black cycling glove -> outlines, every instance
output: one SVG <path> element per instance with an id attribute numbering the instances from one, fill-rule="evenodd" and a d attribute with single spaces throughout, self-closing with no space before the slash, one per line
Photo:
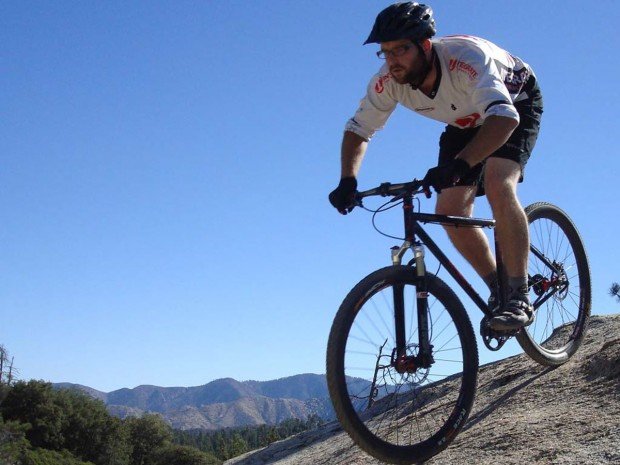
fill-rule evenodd
<path id="1" fill-rule="evenodd" d="M 355 177 L 345 177 L 340 180 L 338 187 L 329 194 L 329 201 L 341 214 L 345 215 L 353 209 L 354 205 L 355 195 L 357 187 L 357 181 Z"/>
<path id="2" fill-rule="evenodd" d="M 423 187 L 428 196 L 430 193 L 430 187 L 432 186 L 436 192 L 440 193 L 442 189 L 455 186 L 459 181 L 467 175 L 471 168 L 465 160 L 460 158 L 456 158 L 451 160 L 446 164 L 429 169 L 423 181 Z"/>

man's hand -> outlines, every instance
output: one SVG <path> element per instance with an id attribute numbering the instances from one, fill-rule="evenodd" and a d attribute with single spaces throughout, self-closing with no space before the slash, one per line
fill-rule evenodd
<path id="1" fill-rule="evenodd" d="M 340 180 L 338 187 L 329 194 L 329 201 L 341 214 L 345 215 L 351 211 L 352 211 L 357 187 L 357 181 L 355 177 L 345 177 Z"/>
<path id="2" fill-rule="evenodd" d="M 429 169 L 423 181 L 423 187 L 428 196 L 430 196 L 430 187 L 433 187 L 437 193 L 440 193 L 442 189 L 455 186 L 470 170 L 471 168 L 467 162 L 459 157 L 451 160 L 448 164 L 439 166 Z"/>

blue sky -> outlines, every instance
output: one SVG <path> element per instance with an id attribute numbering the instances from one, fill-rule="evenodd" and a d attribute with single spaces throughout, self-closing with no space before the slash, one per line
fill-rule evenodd
<path id="1" fill-rule="evenodd" d="M 140 385 L 194 386 L 222 377 L 265 380 L 306 372 L 323 373 L 325 346 L 333 315 L 349 289 L 366 274 L 389 263 L 389 248 L 396 242 L 376 234 L 365 211 L 342 217 L 327 204 L 327 194 L 338 183 L 340 142 L 344 123 L 353 114 L 369 79 L 381 64 L 374 55 L 375 46 L 362 46 L 376 15 L 389 2 L 355 1 L 220 1 L 130 2 L 3 2 L 0 6 L 0 105 L 3 114 L 0 129 L 0 276 L 0 340 L 14 356 L 22 378 L 81 383 L 104 391 Z M 519 194 L 524 205 L 543 199 L 562 206 L 579 226 L 588 249 L 592 269 L 594 314 L 617 313 L 620 307 L 606 294 L 612 281 L 620 281 L 616 238 L 619 227 L 617 130 L 620 3 L 612 1 L 591 2 L 586 9 L 577 1 L 497 1 L 433 1 L 439 35 L 462 33 L 486 37 L 532 64 L 542 86 L 545 106 L 541 135 Z M 441 125 L 399 108 L 371 144 L 359 178 L 360 188 L 422 176 L 435 162 Z M 378 220 L 387 232 L 400 233 L 400 212 L 391 212 Z M 519 352 L 515 343 L 496 355 L 481 348 L 481 362 Z M 487 203 L 482 199 L 475 215 L 488 216 Z M 476 327 L 479 312 L 465 301 Z M 444 231 L 431 228 L 445 246 Z M 423 208 L 433 209 L 433 201 L 423 201 Z"/>

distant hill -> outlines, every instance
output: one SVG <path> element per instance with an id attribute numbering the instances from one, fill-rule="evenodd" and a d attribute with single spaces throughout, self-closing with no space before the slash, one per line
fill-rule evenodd
<path id="1" fill-rule="evenodd" d="M 67 383 L 54 383 L 53 386 L 58 389 L 67 389 L 78 390 L 83 392 L 96 399 L 101 400 L 105 403 L 107 398 L 107 394 L 105 393 L 89 387 L 77 384 Z"/>
<path id="2" fill-rule="evenodd" d="M 293 418 L 305 419 L 314 413 L 325 419 L 334 418 L 329 396 L 325 376 L 313 374 L 302 374 L 275 380 L 262 382 L 256 381 L 239 382 L 231 378 L 219 379 L 201 386 L 191 387 L 162 387 L 145 385 L 130 389 L 126 388 L 106 393 L 82 385 L 67 383 L 54 384 L 54 388 L 79 390 L 104 402 L 111 414 L 124 418 L 130 416 L 139 416 L 145 413 L 158 413 L 176 429 L 205 429 L 209 430 L 230 427 L 266 424 L 276 424 L 286 419 Z"/>

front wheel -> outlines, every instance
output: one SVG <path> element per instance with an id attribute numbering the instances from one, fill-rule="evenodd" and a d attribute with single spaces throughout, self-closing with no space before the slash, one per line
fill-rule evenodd
<path id="1" fill-rule="evenodd" d="M 399 464 L 420 463 L 445 449 L 463 427 L 473 405 L 477 383 L 478 353 L 471 323 L 459 299 L 445 283 L 435 276 L 417 277 L 412 266 L 390 266 L 372 273 L 355 286 L 344 300 L 333 322 L 327 349 L 327 381 L 334 409 L 343 428 L 362 449 L 382 461 Z M 425 367 L 411 365 L 404 371 L 397 355 L 397 325 L 403 335 L 408 359 L 415 360 L 420 351 L 419 313 L 428 315 L 428 336 L 432 349 L 432 363 Z M 405 318 L 395 318 L 395 301 L 404 302 Z M 427 297 L 427 311 L 418 312 L 417 306 L 419 297 Z M 425 279 L 428 293 L 418 291 Z"/>
<path id="2" fill-rule="evenodd" d="M 517 339 L 524 350 L 532 359 L 545 366 L 556 366 L 565 362 L 574 354 L 581 344 L 586 334 L 591 308 L 591 288 L 589 264 L 583 242 L 575 226 L 566 213 L 556 206 L 543 202 L 530 205 L 525 209 L 530 227 L 530 250 L 528 268 L 530 297 L 535 309 L 535 320 L 531 325 L 517 334 Z"/>

